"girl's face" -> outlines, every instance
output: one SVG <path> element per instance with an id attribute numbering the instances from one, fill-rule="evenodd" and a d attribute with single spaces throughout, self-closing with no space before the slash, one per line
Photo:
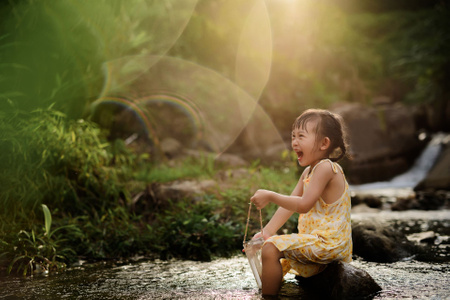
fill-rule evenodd
<path id="1" fill-rule="evenodd" d="M 322 151 L 320 151 L 318 143 L 316 141 L 316 130 L 317 122 L 310 121 L 302 128 L 295 128 L 292 132 L 292 137 L 291 144 L 293 149 L 296 153 L 298 157 L 299 164 L 303 167 L 310 165 L 313 166 L 321 159 L 323 155 Z"/>

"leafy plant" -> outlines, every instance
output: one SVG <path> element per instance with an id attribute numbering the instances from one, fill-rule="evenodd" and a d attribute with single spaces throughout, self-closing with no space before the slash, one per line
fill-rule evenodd
<path id="1" fill-rule="evenodd" d="M 221 207 L 221 203 L 213 198 L 208 198 L 205 202 L 189 204 L 185 202 L 173 203 L 170 209 L 165 212 L 152 227 L 155 233 L 155 241 L 159 244 L 153 249 L 161 254 L 162 258 L 176 257 L 186 259 L 203 260 L 211 260 L 214 255 L 228 256 L 235 252 L 242 244 L 241 235 L 242 229 L 242 225 L 232 220 L 224 222 L 224 216 L 218 211 Z M 182 214 L 178 213 L 181 211 L 185 212 Z"/>
<path id="2" fill-rule="evenodd" d="M 149 168 L 136 173 L 134 177 L 138 180 L 148 182 L 167 182 L 174 181 L 181 178 L 204 178 L 213 176 L 215 172 L 214 159 L 212 155 L 206 155 L 196 157 L 190 157 L 174 162 L 170 165 L 166 164 L 160 164 L 154 165 Z"/>
<path id="3" fill-rule="evenodd" d="M 52 219 L 50 211 L 47 206 L 43 203 L 42 208 L 44 216 L 44 228 L 32 229 L 29 231 L 21 230 L 17 233 L 16 238 L 9 243 L 2 239 L 2 248 L 7 250 L 2 253 L 13 257 L 8 267 L 8 274 L 14 270 L 23 275 L 31 274 L 35 272 L 41 272 L 58 271 L 64 269 L 69 256 L 77 254 L 71 248 L 62 246 L 68 241 L 64 237 L 63 231 L 71 231 L 72 234 L 81 235 L 79 228 L 73 225 L 60 226 L 51 231 Z"/>
<path id="4" fill-rule="evenodd" d="M 117 206 L 107 210 L 102 214 L 93 218 L 86 216 L 77 217 L 74 221 L 81 229 L 85 234 L 81 239 L 72 244 L 77 253 L 88 257 L 92 259 L 107 259 L 125 257 L 134 254 L 146 252 L 148 248 L 150 237 L 146 226 L 141 222 L 140 217 L 132 215 L 125 207 Z"/>
<path id="5" fill-rule="evenodd" d="M 124 189 L 123 179 L 131 175 L 127 173 L 137 160 L 131 153 L 117 143 L 112 146 L 106 139 L 103 132 L 94 124 L 83 120 L 68 120 L 64 114 L 50 109 L 35 111 L 31 113 L 17 113 L 11 116 L 0 116 L 0 146 L 2 150 L 0 154 L 0 178 L 2 182 L 0 197 L 0 202 L 7 209 L 3 212 L 13 212 L 7 216 L 13 218 L 18 214 L 28 215 L 43 201 L 52 205 L 57 205 L 63 211 L 67 213 L 79 214 L 85 211 L 90 212 L 94 209 L 103 209 L 111 202 L 117 201 L 121 197 L 127 199 L 127 193 Z M 111 148 L 115 149 L 113 156 Z"/>

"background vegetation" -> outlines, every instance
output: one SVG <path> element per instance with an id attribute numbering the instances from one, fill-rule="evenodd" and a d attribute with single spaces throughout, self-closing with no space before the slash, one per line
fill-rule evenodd
<path id="1" fill-rule="evenodd" d="M 166 55 L 194 63 L 215 71 L 232 81 L 236 79 L 236 57 L 239 50 L 241 29 L 255 1 L 155 1 L 139 0 L 57 1 L 24 0 L 0 2 L 0 191 L 0 265 L 7 271 L 28 274 L 34 271 L 60 269 L 82 257 L 93 259 L 128 257 L 136 254 L 206 260 L 218 255 L 231 255 L 240 249 L 249 197 L 254 189 L 261 186 L 288 194 L 295 184 L 297 171 L 294 163 L 280 166 L 262 166 L 255 162 L 250 169 L 251 178 L 237 180 L 231 188 L 205 195 L 202 200 L 171 201 L 149 213 L 133 210 L 132 199 L 149 185 L 184 178 L 213 178 L 220 171 L 207 157 L 195 158 L 169 165 L 158 163 L 151 154 L 132 150 L 120 139 L 113 139 L 114 134 L 91 120 L 91 104 L 104 94 L 108 76 L 105 63 L 136 55 Z M 446 107 L 449 96 L 448 84 L 450 77 L 450 22 L 448 5 L 443 1 L 340 1 L 266 1 L 271 26 L 272 44 L 270 75 L 258 100 L 280 131 L 289 130 L 293 118 L 306 107 L 327 107 L 340 101 L 370 103 L 378 96 L 386 96 L 395 101 Z M 264 217 L 271 216 L 272 206 Z"/>

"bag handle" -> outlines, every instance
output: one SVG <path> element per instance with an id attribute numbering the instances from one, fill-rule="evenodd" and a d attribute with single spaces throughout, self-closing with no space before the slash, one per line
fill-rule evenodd
<path id="1" fill-rule="evenodd" d="M 246 228 L 245 229 L 245 233 L 243 241 L 243 244 L 245 244 L 248 230 L 249 223 L 251 212 L 252 203 L 250 201 L 249 206 L 247 220 Z M 261 210 L 260 209 L 259 212 L 260 222 L 261 230 L 261 234 L 263 234 L 262 214 Z"/>

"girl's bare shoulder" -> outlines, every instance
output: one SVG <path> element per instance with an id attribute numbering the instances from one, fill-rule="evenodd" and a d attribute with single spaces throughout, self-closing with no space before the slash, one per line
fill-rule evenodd
<path id="1" fill-rule="evenodd" d="M 333 168 L 333 164 L 331 161 L 327 160 L 320 163 L 314 168 L 314 175 L 316 175 L 319 177 L 326 177 L 330 179 L 336 174 L 336 173 Z"/>

